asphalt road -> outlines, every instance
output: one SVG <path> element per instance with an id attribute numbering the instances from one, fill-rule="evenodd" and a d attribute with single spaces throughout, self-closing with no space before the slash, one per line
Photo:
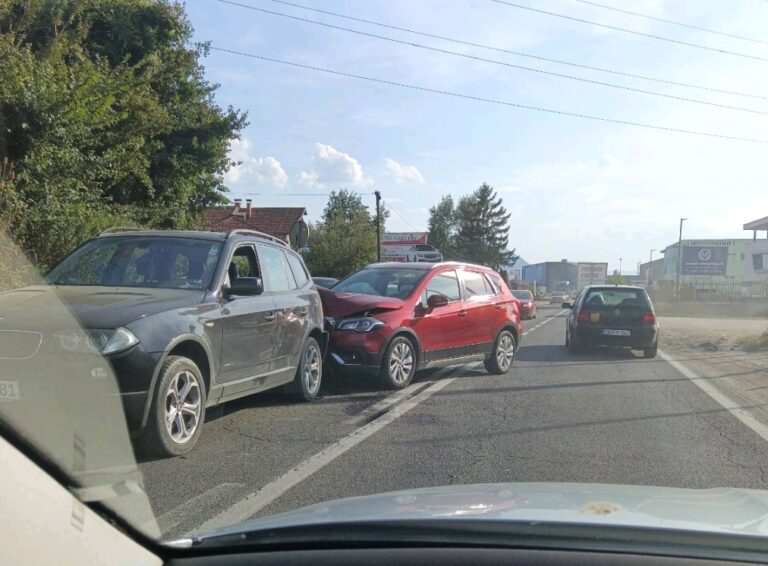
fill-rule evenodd
<path id="1" fill-rule="evenodd" d="M 168 537 L 342 497 L 427 486 L 491 482 L 589 482 L 701 488 L 724 486 L 768 489 L 768 443 L 664 359 L 646 360 L 631 352 L 598 352 L 572 357 L 563 346 L 565 313 L 561 308 L 541 306 L 538 320 L 525 322 L 526 330 L 513 370 L 506 376 L 490 376 L 477 364 L 421 373 L 405 395 L 382 391 L 359 379 L 326 381 L 319 400 L 311 404 L 297 404 L 279 393 L 255 396 L 212 410 L 196 448 L 186 457 L 140 463 L 146 487 L 161 527 Z"/>

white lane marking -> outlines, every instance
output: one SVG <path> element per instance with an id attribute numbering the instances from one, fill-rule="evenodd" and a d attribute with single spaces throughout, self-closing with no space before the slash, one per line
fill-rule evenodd
<path id="1" fill-rule="evenodd" d="M 406 401 L 380 417 L 356 430 L 328 447 L 312 456 L 291 470 L 240 501 L 216 516 L 206 521 L 194 531 L 199 532 L 206 532 L 245 521 L 288 491 L 357 445 L 396 420 L 452 382 L 457 378 L 447 378 L 433 384 L 413 398 Z"/>
<path id="2" fill-rule="evenodd" d="M 568 309 L 564 309 L 546 319 L 535 326 L 523 332 L 521 336 L 525 336 L 535 330 L 557 318 L 562 314 L 569 311 Z"/>
<path id="3" fill-rule="evenodd" d="M 424 388 L 430 383 L 426 382 L 416 382 L 401 390 L 368 407 L 353 417 L 345 421 L 345 424 L 355 424 L 363 422 L 373 415 L 383 412 L 393 405 L 412 395 L 414 391 Z"/>
<path id="4" fill-rule="evenodd" d="M 157 517 L 156 520 L 162 531 L 167 532 L 184 522 L 192 519 L 209 508 L 229 492 L 242 489 L 245 486 L 241 483 L 221 483 Z"/>
<path id="5" fill-rule="evenodd" d="M 663 351 L 659 350 L 658 353 L 661 357 L 723 407 L 746 426 L 755 432 L 766 441 L 768 441 L 768 426 L 756 418 L 747 410 L 742 408 L 739 404 L 719 390 L 713 385 L 679 362 L 673 359 Z"/>

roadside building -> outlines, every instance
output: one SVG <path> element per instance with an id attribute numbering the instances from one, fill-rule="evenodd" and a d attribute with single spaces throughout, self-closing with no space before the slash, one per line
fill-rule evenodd
<path id="1" fill-rule="evenodd" d="M 557 290 L 574 290 L 576 286 L 578 275 L 578 269 L 576 264 L 563 259 L 559 262 L 543 262 L 524 266 L 522 270 L 522 279 L 536 284 L 537 290 L 550 293 Z"/>
<path id="2" fill-rule="evenodd" d="M 223 232 L 228 232 L 235 229 L 248 229 L 263 232 L 289 242 L 294 248 L 302 233 L 306 238 L 307 228 L 305 217 L 307 213 L 305 207 L 253 207 L 251 199 L 247 199 L 244 207 L 241 199 L 234 199 L 232 206 L 210 207 L 203 210 L 201 222 L 201 227 L 207 230 Z"/>

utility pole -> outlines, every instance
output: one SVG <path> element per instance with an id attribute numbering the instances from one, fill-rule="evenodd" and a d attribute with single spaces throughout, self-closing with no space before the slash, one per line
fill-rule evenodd
<path id="1" fill-rule="evenodd" d="M 677 261 L 676 278 L 675 291 L 675 295 L 679 300 L 679 285 L 681 272 L 682 256 L 682 234 L 683 222 L 687 220 L 687 218 L 680 218 L 679 228 L 679 232 Z"/>
<path id="2" fill-rule="evenodd" d="M 376 200 L 376 231 L 377 243 L 376 241 L 377 249 L 377 262 L 381 262 L 381 212 L 380 207 L 381 195 L 380 191 L 377 190 L 374 192 Z"/>
<path id="3" fill-rule="evenodd" d="M 650 249 L 649 262 L 648 270 L 647 275 L 647 282 L 650 287 L 651 279 L 651 274 L 653 258 L 653 252 L 657 250 L 655 249 Z"/>
<path id="4" fill-rule="evenodd" d="M 623 276 L 622 275 L 622 258 L 619 258 L 619 277 Z"/>

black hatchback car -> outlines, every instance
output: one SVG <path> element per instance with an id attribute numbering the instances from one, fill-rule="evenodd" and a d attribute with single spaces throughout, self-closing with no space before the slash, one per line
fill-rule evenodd
<path id="1" fill-rule="evenodd" d="M 590 286 L 585 288 L 576 300 L 566 322 L 566 345 L 571 353 L 579 353 L 586 348 L 601 346 L 627 348 L 643 351 L 644 357 L 653 359 L 657 354 L 658 347 L 659 327 L 651 301 L 644 288 L 630 286 L 615 285 L 611 286 Z"/>
<path id="2" fill-rule="evenodd" d="M 48 284 L 0 293 L 0 329 L 37 342 L 5 354 L 5 368 L 17 357 L 19 366 L 30 375 L 37 358 L 49 355 L 61 370 L 76 354 L 98 354 L 108 361 L 117 380 L 128 428 L 141 446 L 159 455 L 181 455 L 191 450 L 199 436 L 207 407 L 286 384 L 300 400 L 312 401 L 319 392 L 326 339 L 320 297 L 301 258 L 281 240 L 258 232 L 237 229 L 231 233 L 184 231 L 141 231 L 111 230 L 81 245 L 47 274 Z M 45 318 L 57 302 L 68 308 L 82 328 L 74 328 Z"/>

